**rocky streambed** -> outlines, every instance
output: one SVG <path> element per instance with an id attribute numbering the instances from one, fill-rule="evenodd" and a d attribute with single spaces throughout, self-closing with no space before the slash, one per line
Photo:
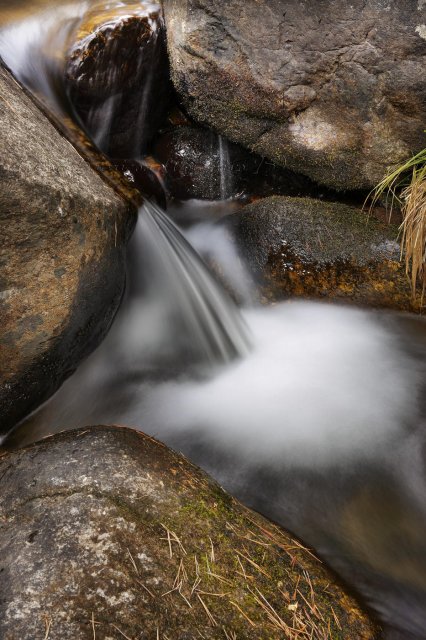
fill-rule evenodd
<path id="1" fill-rule="evenodd" d="M 166 397 L 161 425 L 141 405 L 158 382 L 209 381 L 213 374 L 192 366 L 195 338 L 184 314 L 192 316 L 226 335 L 231 304 L 218 298 L 193 254 L 170 222 L 168 243 L 133 244 L 126 291 L 126 256 L 139 202 L 148 197 L 166 207 L 236 301 L 270 303 L 301 298 L 344 303 L 371 309 L 421 312 L 421 297 L 413 294 L 400 257 L 397 208 L 389 219 L 383 202 L 369 210 L 365 197 L 388 168 L 424 146 L 426 44 L 422 28 L 426 6 L 418 1 L 357 3 L 231 2 L 225 9 L 207 1 L 167 0 L 162 4 L 86 2 L 63 10 L 46 7 L 38 19 L 24 3 L 0 12 L 0 182 L 0 218 L 2 226 L 0 316 L 0 434 L 14 430 L 0 459 L 1 628 L 4 639 L 27 638 L 380 638 L 383 623 L 390 638 L 422 638 L 422 614 L 416 603 L 426 591 L 425 573 L 412 585 L 405 572 L 382 585 L 375 572 L 364 572 L 363 558 L 380 557 L 380 547 L 364 519 L 371 506 L 345 515 L 359 562 L 360 581 L 341 562 L 341 539 L 322 524 L 311 538 L 312 518 L 296 518 L 297 505 L 283 487 L 292 471 L 302 486 L 324 482 L 340 503 L 349 505 L 360 480 L 335 472 L 344 491 L 333 488 L 329 471 L 340 459 L 306 472 L 297 449 L 292 457 L 292 416 L 284 404 L 279 429 L 289 437 L 280 471 L 221 444 L 199 441 L 196 431 L 174 428 Z M 393 327 L 385 339 L 377 328 L 377 343 L 397 341 L 388 363 L 400 371 L 407 412 L 403 430 L 390 433 L 404 452 L 423 424 L 424 323 L 389 315 L 379 322 Z M 154 439 L 127 429 L 87 424 L 122 422 L 159 435 L 200 462 L 252 506 L 311 539 L 346 580 L 367 596 L 381 622 L 372 622 L 342 584 L 298 540 L 235 501 L 201 471 Z M 331 352 L 300 346 L 324 374 L 321 384 L 308 386 L 312 407 L 324 394 L 330 401 L 328 426 L 338 429 L 333 412 L 345 397 L 366 398 L 350 381 L 338 398 L 328 386 L 328 368 L 320 364 L 341 344 L 324 325 L 341 327 L 310 310 L 319 341 L 329 340 Z M 379 594 L 390 601 L 408 578 L 413 593 L 404 610 L 391 617 Z M 411 485 L 401 465 L 400 493 L 416 493 L 423 477 L 420 464 Z M 373 404 L 393 418 L 393 396 L 378 388 Z M 360 317 L 355 310 L 355 336 L 370 374 Z M 97 355 L 80 365 L 107 335 L 124 295 L 122 314 Z M 421 532 L 423 511 L 419 505 L 411 521 L 411 496 L 403 513 Z M 14 452 L 23 443 L 81 425 L 88 428 L 56 435 Z M 27 418 L 79 367 L 49 405 Z M 258 434 L 270 427 L 268 412 L 258 415 Z M 182 302 L 179 279 L 187 279 L 192 294 Z M 354 428 L 364 433 L 370 406 Z M 394 457 L 377 462 L 379 468 L 394 469 Z M 356 350 L 349 350 L 347 366 L 357 368 Z M 199 407 L 200 434 L 210 417 Z M 299 499 L 310 510 L 312 486 Z M 240 432 L 231 410 L 228 431 Z M 303 389 L 310 375 L 301 374 L 295 388 Z M 354 539 L 368 540 L 362 554 Z M 168 264 L 169 251 L 178 255 L 177 263 Z M 377 598 L 359 584 L 379 589 Z M 351 450 L 352 436 L 340 436 Z M 317 435 L 305 446 L 310 455 Z"/>

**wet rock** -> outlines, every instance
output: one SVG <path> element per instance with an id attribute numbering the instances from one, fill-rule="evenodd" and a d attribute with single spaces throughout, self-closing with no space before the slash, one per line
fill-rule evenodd
<path id="1" fill-rule="evenodd" d="M 100 177 L 48 120 L 7 71 L 0 67 L 0 138 L 1 142 L 0 175 L 0 224 L 3 232 L 0 256 L 0 342 L 1 360 L 0 383 L 0 434 L 6 431 L 52 394 L 77 365 L 100 341 L 108 329 L 122 296 L 125 276 L 125 246 L 135 220 L 134 209 Z"/>
<path id="2" fill-rule="evenodd" d="M 418 0 L 365 1 L 327 0 L 284 3 L 280 0 L 231 0 L 225 4 L 211 0 L 165 0 L 164 7 L 174 85 L 191 115 L 200 122 L 212 126 L 227 137 L 288 168 L 305 174 L 316 182 L 338 189 L 370 188 L 381 179 L 388 166 L 398 163 L 424 147 L 424 123 L 426 119 L 426 85 L 424 78 L 426 47 L 426 4 Z"/>
<path id="3" fill-rule="evenodd" d="M 65 73 L 67 90 L 71 101 L 83 125 L 101 149 L 113 157 L 138 157 L 164 118 L 167 109 L 170 91 L 169 69 L 164 34 L 164 26 L 160 4 L 133 2 L 118 3 L 111 8 L 111 4 L 102 0 L 90 8 L 81 23 L 68 53 Z"/>
<path id="4" fill-rule="evenodd" d="M 210 200 L 221 199 L 221 178 L 219 137 L 211 130 L 187 126 L 180 126 L 173 130 L 165 132 L 155 143 L 153 151 L 155 158 L 162 163 L 165 169 L 167 183 L 170 194 L 176 199 L 183 200 L 194 198 Z M 232 193 L 225 193 L 222 185 L 223 197 L 229 197 Z"/>
<path id="5" fill-rule="evenodd" d="M 142 160 L 117 160 L 113 161 L 115 167 L 124 177 L 129 182 L 132 187 L 137 189 L 143 197 L 155 201 L 163 208 L 167 208 L 167 195 L 165 182 L 164 167 L 156 162 L 152 157 L 147 157 Z"/>
<path id="6" fill-rule="evenodd" d="M 419 310 L 420 300 L 413 300 L 404 266 L 400 261 L 400 248 L 397 242 L 398 228 L 377 221 L 358 209 L 339 203 L 324 202 L 308 198 L 271 197 L 259 201 L 246 207 L 225 222 L 232 228 L 242 252 L 253 274 L 262 281 L 266 297 L 273 300 L 294 296 L 309 298 L 326 298 L 376 307 L 415 311 Z"/>
<path id="7" fill-rule="evenodd" d="M 306 178 L 275 165 L 269 161 L 219 136 L 213 130 L 184 125 L 166 131 L 155 141 L 153 151 L 155 157 L 165 168 L 166 180 L 170 194 L 176 199 L 185 200 L 192 198 L 210 200 L 226 199 L 241 194 L 255 194 L 260 197 L 277 193 L 283 193 L 287 195 L 299 195 L 313 192 L 318 193 L 318 187 Z"/>
<path id="8" fill-rule="evenodd" d="M 2 493 L 0 500 L 0 613 L 0 634 L 6 640 L 28 640 L 47 636 L 49 640 L 157 637 L 181 640 L 203 637 L 210 639 L 228 638 L 277 639 L 288 635 L 290 628 L 308 631 L 314 637 L 331 637 L 357 640 L 377 637 L 375 628 L 337 584 L 321 563 L 288 534 L 243 507 L 194 466 L 153 439 L 129 429 L 97 427 L 56 435 L 32 446 L 0 458 Z"/>

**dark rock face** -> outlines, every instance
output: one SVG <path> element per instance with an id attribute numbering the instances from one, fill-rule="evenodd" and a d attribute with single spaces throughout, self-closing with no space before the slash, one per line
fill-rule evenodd
<path id="1" fill-rule="evenodd" d="M 0 458 L 2 489 L 0 501 L 0 636 L 5 640 L 32 640 L 38 636 L 58 640 L 158 637 L 180 640 L 232 638 L 279 639 L 291 628 L 313 631 L 313 637 L 328 637 L 358 640 L 376 638 L 376 630 L 318 561 L 296 541 L 276 527 L 230 498 L 220 487 L 190 463 L 151 438 L 129 429 L 96 427 L 65 433 Z"/>
<path id="2" fill-rule="evenodd" d="M 211 0 L 165 0 L 164 6 L 173 81 L 187 109 L 195 119 L 212 126 L 231 139 L 297 172 L 302 172 L 317 182 L 341 190 L 371 188 L 382 177 L 388 166 L 397 163 L 424 147 L 424 124 L 426 120 L 426 84 L 423 77 L 426 64 L 426 4 L 418 0 L 310 0 L 302 3 L 295 0 L 232 0 L 224 4 Z"/>
<path id="3" fill-rule="evenodd" d="M 230 216 L 225 223 L 231 227 L 243 254 L 255 276 L 263 280 L 265 296 L 273 300 L 293 296 L 333 299 L 370 306 L 414 311 L 418 311 L 420 302 L 412 299 L 408 280 L 405 274 L 404 265 L 399 261 L 400 248 L 395 240 L 398 233 L 397 227 L 377 222 L 356 208 L 345 205 L 304 198 L 271 197 L 259 201 Z"/>
<path id="4" fill-rule="evenodd" d="M 142 160 L 129 160 L 121 159 L 113 161 L 115 167 L 133 188 L 137 189 L 144 197 L 157 202 L 161 207 L 166 208 L 167 206 L 166 191 L 163 167 L 155 162 L 153 158 L 146 157 Z"/>
<path id="5" fill-rule="evenodd" d="M 233 195 L 231 185 L 228 193 L 224 192 L 221 183 L 221 175 L 219 137 L 211 130 L 188 126 L 181 126 L 173 130 L 163 133 L 155 143 L 154 148 L 154 157 L 164 165 L 167 183 L 171 194 L 177 199 L 184 200 L 192 198 L 212 200 Z M 229 175 L 229 161 L 227 169 Z"/>
<path id="6" fill-rule="evenodd" d="M 66 68 L 66 86 L 71 101 L 84 126 L 101 149 L 113 157 L 138 157 L 150 138 L 155 132 L 165 115 L 170 91 L 169 71 L 164 34 L 164 28 L 160 5 L 150 3 L 127 3 L 119 8 L 103 1 L 95 4 L 84 17 L 68 54 Z"/>
<path id="7" fill-rule="evenodd" d="M 264 196 L 274 193 L 290 195 L 295 195 L 318 192 L 318 187 L 308 179 L 271 163 L 267 160 L 220 136 L 211 130 L 193 126 L 178 126 L 162 133 L 154 143 L 153 152 L 157 160 L 163 164 L 165 169 L 165 178 L 169 193 L 175 198 L 182 200 L 193 198 L 211 200 L 226 199 L 242 193 Z"/>
<path id="8" fill-rule="evenodd" d="M 97 345 L 108 329 L 120 301 L 125 280 L 125 246 L 134 224 L 134 210 L 106 184 L 53 126 L 10 75 L 0 67 L 0 147 L 0 223 L 2 230 L 0 258 L 0 344 L 1 360 L 0 383 L 0 434 L 6 432 L 24 416 L 49 397 L 75 368 L 79 361 Z"/>

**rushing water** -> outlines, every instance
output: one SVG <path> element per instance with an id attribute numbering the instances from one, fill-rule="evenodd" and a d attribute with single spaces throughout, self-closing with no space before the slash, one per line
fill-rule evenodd
<path id="1" fill-rule="evenodd" d="M 227 140 L 221 135 L 218 136 L 219 154 L 220 182 L 220 189 L 221 199 L 225 200 L 233 196 L 233 178 L 232 167 L 230 159 L 229 148 Z"/>
<path id="2" fill-rule="evenodd" d="M 88 1 L 82 1 L 62 4 L 54 8 L 45 8 L 39 13 L 35 15 L 29 15 L 19 22 L 7 22 L 0 30 L 0 56 L 9 68 L 11 68 L 18 79 L 38 96 L 46 101 L 50 108 L 60 115 L 66 115 L 70 109 L 63 82 L 65 63 L 64 54 L 68 46 L 70 37 L 76 28 L 88 7 Z M 2 23 L 2 11 L 0 7 L 0 27 Z"/>
<path id="3" fill-rule="evenodd" d="M 249 353 L 249 338 L 242 319 L 236 308 L 169 217 L 156 205 L 147 202 L 142 209 L 135 239 L 138 249 L 134 254 L 134 267 L 138 275 L 137 288 L 142 292 L 142 313 L 150 316 L 147 326 L 156 329 L 148 329 L 152 354 L 156 357 L 169 337 L 170 347 L 174 352 L 174 359 L 188 359 L 206 365 L 226 364 Z M 181 344 L 180 354 L 175 350 Z M 157 332 L 157 341 L 152 339 Z"/>
<path id="4" fill-rule="evenodd" d="M 198 221 L 185 230 L 186 240 L 165 213 L 150 204 L 143 209 L 129 251 L 129 277 L 125 300 L 108 337 L 44 407 L 24 421 L 8 443 L 14 447 L 61 430 L 95 423 L 132 425 L 156 436 L 198 462 L 247 503 L 287 527 L 309 543 L 360 593 L 385 625 L 388 638 L 426 638 L 426 375 L 426 322 L 407 315 L 371 312 L 321 304 L 291 302 L 263 309 L 249 304 L 256 294 L 231 239 L 220 226 Z M 39 91 L 52 86 L 48 64 L 30 68 L 25 59 L 34 48 L 25 48 L 25 42 L 41 42 L 40 29 L 35 39 L 27 21 L 26 31 L 14 30 L 16 53 L 8 46 L 10 67 L 28 71 L 20 76 Z M 241 314 L 206 269 L 188 240 L 212 262 L 245 304 Z M 0 40 L 0 52 L 4 55 L 11 31 Z M 227 176 L 223 176 L 223 198 L 228 195 Z M 22 33 L 28 34 L 19 48 Z"/>
<path id="5" fill-rule="evenodd" d="M 426 637 L 426 545 L 425 400 L 426 325 L 423 320 L 397 314 L 381 314 L 322 304 L 291 302 L 268 308 L 245 308 L 240 320 L 233 306 L 207 274 L 194 251 L 160 210 L 150 208 L 143 210 L 130 247 L 128 293 L 112 330 L 102 345 L 63 386 L 56 396 L 18 429 L 11 444 L 21 445 L 60 430 L 93 424 L 123 424 L 142 429 L 186 454 L 220 480 L 223 485 L 247 503 L 295 532 L 312 546 L 365 598 L 386 624 L 390 638 Z M 212 302 L 221 305 L 221 325 L 227 336 L 240 336 L 239 351 L 247 355 L 234 359 L 235 347 L 229 348 L 229 339 L 220 334 L 214 351 L 208 326 L 216 316 L 208 317 Z M 227 238 L 213 234 L 214 254 L 223 271 L 234 270 Z M 203 249 L 205 242 L 198 225 L 186 233 Z M 249 327 L 251 350 L 248 346 L 244 326 Z M 196 323 L 208 321 L 202 330 Z"/>

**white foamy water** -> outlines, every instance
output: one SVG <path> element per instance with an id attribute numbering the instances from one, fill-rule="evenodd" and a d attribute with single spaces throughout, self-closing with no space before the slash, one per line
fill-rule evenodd
<path id="1" fill-rule="evenodd" d="M 224 225 L 219 225 L 209 222 L 202 222 L 191 226 L 188 230 L 185 230 L 185 236 L 189 242 L 203 257 L 206 261 L 220 267 L 223 278 L 244 305 L 252 306 L 256 298 L 255 285 L 249 272 L 240 256 L 229 229 Z"/>
<path id="2" fill-rule="evenodd" d="M 380 324 L 363 312 L 303 302 L 244 312 L 244 316 L 253 336 L 253 350 L 245 359 L 234 363 L 210 380 L 199 382 L 175 382 L 156 386 L 140 406 L 142 425 L 148 424 L 162 439 L 172 435 L 175 442 L 178 434 L 193 434 L 194 439 L 214 443 L 255 464 L 292 463 L 314 465 L 345 462 L 348 458 L 365 457 L 381 443 L 392 438 L 413 412 L 413 401 L 419 381 L 418 374 L 393 346 L 391 336 Z M 139 416 L 136 406 L 131 415 L 133 421 Z"/>
<path id="3" fill-rule="evenodd" d="M 312 465 L 345 464 L 348 460 L 376 455 L 381 444 L 388 442 L 416 415 L 416 393 L 422 377 L 378 315 L 354 309 L 309 302 L 284 303 L 273 307 L 244 309 L 240 318 L 238 311 L 201 263 L 197 255 L 164 213 L 151 205 L 142 211 L 132 244 L 132 272 L 129 295 L 109 336 L 97 351 L 63 387 L 48 405 L 40 420 L 46 429 L 82 426 L 92 423 L 119 423 L 134 426 L 179 446 L 180 439 L 218 447 L 251 464 L 283 464 Z M 214 242 L 220 244 L 220 234 Z"/>

